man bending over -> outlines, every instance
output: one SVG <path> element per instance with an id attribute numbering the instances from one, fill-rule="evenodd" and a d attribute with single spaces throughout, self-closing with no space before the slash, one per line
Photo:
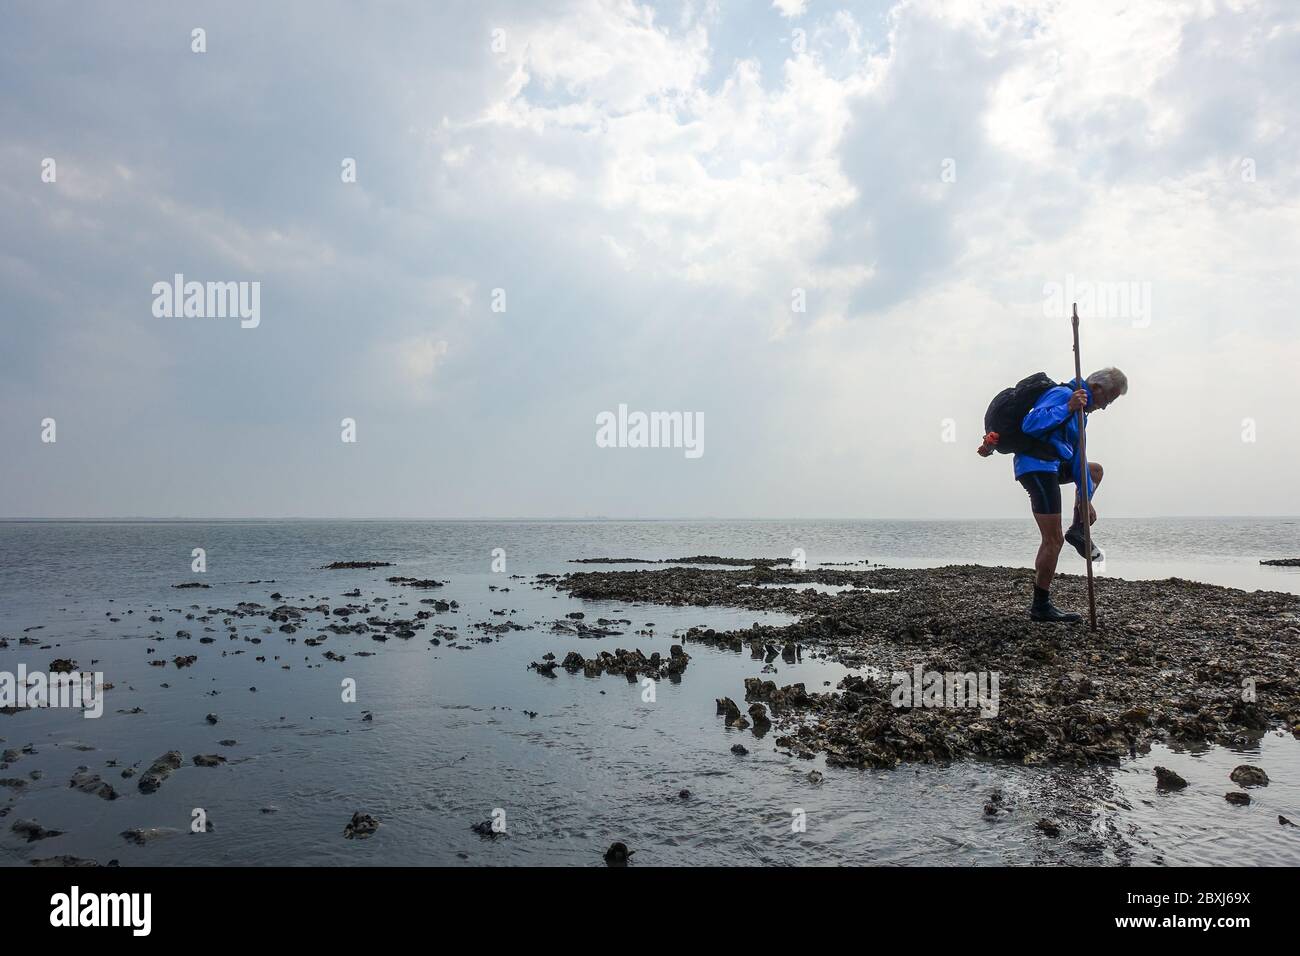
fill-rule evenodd
<path id="1" fill-rule="evenodd" d="M 1035 563 L 1036 577 L 1030 616 L 1035 621 L 1074 623 L 1082 620 L 1079 614 L 1060 610 L 1051 603 L 1049 591 L 1063 543 L 1068 541 L 1082 556 L 1087 557 L 1084 522 L 1085 509 L 1089 525 L 1096 521 L 1096 511 L 1090 501 L 1105 472 L 1098 462 L 1089 462 L 1086 500 L 1082 488 L 1076 488 L 1072 525 L 1063 534 L 1061 484 L 1075 483 L 1079 472 L 1079 441 L 1077 411 L 1083 408 L 1085 430 L 1089 413 L 1106 408 L 1128 390 L 1127 377 L 1117 368 L 1105 368 L 1088 376 L 1084 383 L 1073 380 L 1074 388 L 1064 385 L 1047 390 L 1022 420 L 1021 430 L 1027 435 L 1046 442 L 1055 448 L 1060 459 L 1044 459 L 1021 453 L 1014 455 L 1014 475 L 1029 494 L 1033 514 L 1042 536 Z M 1093 560 L 1099 559 L 1102 553 L 1093 545 Z"/>

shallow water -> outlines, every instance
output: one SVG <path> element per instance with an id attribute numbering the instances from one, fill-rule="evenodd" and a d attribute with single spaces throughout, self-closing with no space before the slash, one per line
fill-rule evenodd
<path id="1" fill-rule="evenodd" d="M 813 583 L 793 583 L 789 584 L 773 583 L 768 583 L 740 586 L 769 590 L 787 590 L 803 592 L 809 591 L 820 594 L 836 595 L 848 592 L 859 593 L 894 593 L 893 589 L 877 588 L 865 588 L 852 585 L 835 585 L 812 582 Z"/>
<path id="2" fill-rule="evenodd" d="M 130 864 L 599 864 L 604 847 L 618 839 L 635 848 L 637 864 L 1300 863 L 1300 830 L 1277 824 L 1279 812 L 1300 822 L 1300 741 L 1270 733 L 1253 752 L 1156 750 L 1111 769 L 1077 770 L 975 763 L 881 771 L 834 770 L 777 754 L 771 739 L 725 729 L 713 706 L 716 696 L 743 697 L 742 681 L 763 665 L 741 654 L 695 645 L 681 682 L 658 681 L 653 703 L 621 676 L 538 675 L 526 666 L 546 653 L 637 647 L 666 654 L 676 632 L 694 625 L 732 628 L 789 618 L 741 611 L 578 601 L 507 575 L 579 570 L 566 559 L 605 555 L 662 558 L 701 553 L 774 557 L 803 546 L 810 561 L 936 562 L 939 530 L 825 523 L 236 523 L 0 523 L 0 633 L 12 642 L 0 655 L 0 670 L 44 669 L 54 657 L 71 657 L 115 684 L 100 720 L 51 709 L 0 717 L 4 749 L 34 745 L 0 777 L 43 775 L 19 792 L 1 788 L 0 860 L 13 864 L 62 853 Z M 237 619 L 239 640 L 229 641 L 217 617 L 214 644 L 199 644 L 204 625 L 184 615 L 282 593 L 290 604 L 338 603 L 353 588 L 393 599 L 383 617 L 410 616 L 423 596 L 460 601 L 461 610 L 429 619 L 431 627 L 510 620 L 531 627 L 461 649 L 429 645 L 429 628 L 406 640 L 333 635 L 318 649 L 304 646 L 320 618 L 288 640 L 262 617 Z M 1220 553 L 1198 566 L 1295 585 L 1300 578 L 1248 563 L 1298 550 L 1260 526 L 1218 534 L 1244 553 Z M 633 621 L 624 635 L 588 641 L 549 632 L 547 623 L 572 611 Z M 187 759 L 156 794 L 143 794 L 106 761 L 142 767 L 171 748 Z M 1244 809 L 1227 805 L 1228 772 L 1239 763 L 1259 763 L 1273 779 Z M 802 680 L 814 691 L 839 682 L 843 667 L 807 657 L 795 666 L 776 661 L 778 683 Z M 123 795 L 109 802 L 67 787 L 78 764 L 98 772 Z M 345 840 L 341 831 L 355 809 L 372 813 L 384 824 L 371 840 Z M 29 844 L 8 829 L 11 820 L 31 818 L 66 835 Z M 1207 540 L 1207 530 L 1163 530 L 1144 554 L 1159 556 L 1182 540 Z M 1152 766 L 1176 768 L 1192 785 L 1178 794 L 1156 792 Z M 430 593 L 384 583 L 392 574 L 439 578 L 450 583 Z M 326 572 L 319 565 L 341 559 L 391 560 L 396 568 Z M 178 830 L 142 848 L 118 834 L 136 826 Z M 504 809 L 507 835 L 490 841 L 469 830 Z M 150 656 L 199 655 L 189 669 L 149 667 Z M 1009 812 L 986 819 L 983 806 L 991 789 L 1002 788 Z M 189 763 L 198 753 L 223 753 L 231 762 L 211 769 Z M 207 574 L 190 574 L 191 548 L 207 549 Z M 213 832 L 188 832 L 196 807 L 206 809 Z M 505 548 L 508 573 L 491 573 L 492 549 Z M 1043 815 L 1062 824 L 1054 839 L 1034 828 Z M 343 703 L 341 680 L 356 679 L 358 701 Z M 28 632 L 52 648 L 18 647 L 16 637 Z M 212 588 L 174 591 L 170 585 L 199 578 Z M 344 663 L 320 662 L 326 649 L 348 655 Z M 1141 538 L 1132 528 L 1110 542 Z M 968 540 L 988 542 L 985 527 Z M 751 753 L 729 752 L 739 740 Z"/>

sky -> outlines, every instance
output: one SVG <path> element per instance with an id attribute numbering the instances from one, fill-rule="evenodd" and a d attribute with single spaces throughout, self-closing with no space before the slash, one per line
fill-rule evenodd
<path id="1" fill-rule="evenodd" d="M 1128 373 L 1130 393 L 1089 420 L 1089 457 L 1105 465 L 1099 515 L 1295 514 L 1300 232 L 1300 5 L 1279 0 L 939 2 L 533 0 L 423 3 L 48 3 L 6 7 L 0 57 L 0 517 L 637 517 L 974 518 L 1024 515 L 1028 501 L 1006 457 L 978 458 L 984 409 L 996 391 L 1035 371 L 1073 376 L 1069 303 L 1079 302 L 1084 372 L 1113 364 Z M 674 412 L 701 425 L 694 451 L 599 440 L 599 420 L 626 413 Z M 257 316 L 169 314 L 157 288 L 183 281 L 257 284 Z"/>

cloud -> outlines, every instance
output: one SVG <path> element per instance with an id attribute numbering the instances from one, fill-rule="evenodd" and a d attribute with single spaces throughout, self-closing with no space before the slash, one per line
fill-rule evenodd
<path id="1" fill-rule="evenodd" d="M 378 361 L 373 373 L 377 382 L 386 383 L 392 386 L 391 396 L 398 400 L 424 404 L 431 400 L 436 382 L 436 370 L 444 362 L 449 350 L 448 342 L 432 335 L 422 335 L 398 342 L 378 345 Z"/>
<path id="2" fill-rule="evenodd" d="M 413 5 L 378 16 L 348 4 L 214 5 L 195 11 L 93 11 L 54 3 L 15 12 L 1 38 L 0 216 L 23 226 L 0 236 L 0 400 L 0 481 L 11 514 L 275 514 L 976 515 L 1022 510 L 1006 470 L 968 455 L 989 395 L 1030 370 L 1069 371 L 1069 332 L 1043 315 L 1043 284 L 1076 280 L 1150 282 L 1154 304 L 1150 324 L 1085 317 L 1086 361 L 1125 367 L 1134 390 L 1098 423 L 1098 450 L 1121 457 L 1106 507 L 1140 513 L 1291 511 L 1285 458 L 1300 439 L 1300 424 L 1273 411 L 1289 402 L 1300 190 L 1293 66 L 1300 52 L 1300 13 L 1278 3 L 938 2 L 740 5 L 583 0 L 544 5 L 497 0 L 467 6 Z M 592 442 L 593 415 L 618 406 L 705 412 L 711 435 L 704 459 L 610 453 Z M 202 279 L 262 282 L 259 329 L 153 319 L 150 284 L 178 272 Z M 337 475 L 320 474 L 343 415 L 357 416 L 363 436 Z M 31 438 L 50 407 L 60 415 L 59 473 Z M 458 449 L 458 480 L 432 489 L 424 479 L 449 443 Z M 178 448 L 189 456 L 185 479 L 140 490 L 132 475 L 176 470 Z M 392 473 L 383 501 L 360 501 L 348 481 Z M 208 26 L 209 54 L 188 52 L 194 17 Z M 242 495 L 229 496 L 223 453 L 240 461 Z M 1242 448 L 1241 418 L 1259 419 L 1260 442 Z M 58 183 L 41 183 L 40 160 L 58 158 Z M 1248 504 L 1217 491 L 1247 482 L 1254 490 Z M 940 441 L 940 420 L 958 422 L 958 444 Z M 342 159 L 356 159 L 357 182 L 340 181 Z"/>

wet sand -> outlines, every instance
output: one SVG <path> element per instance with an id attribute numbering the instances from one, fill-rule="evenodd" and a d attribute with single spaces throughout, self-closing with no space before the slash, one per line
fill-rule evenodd
<path id="1" fill-rule="evenodd" d="M 112 682 L 103 722 L 50 710 L 2 716 L 4 851 L 16 863 L 135 862 L 583 862 L 598 866 L 609 842 L 626 838 L 644 863 L 706 860 L 787 862 L 996 861 L 999 853 L 1116 862 L 1158 854 L 1187 833 L 1186 814 L 1212 828 L 1273 812 L 1290 766 L 1273 767 L 1273 790 L 1242 787 L 1179 755 L 1210 740 L 1256 756 L 1265 730 L 1294 729 L 1299 598 L 1176 582 L 1099 581 L 1102 631 L 1031 624 L 1024 615 L 1030 572 L 992 568 L 792 570 L 780 559 L 726 559 L 708 567 L 659 562 L 631 570 L 444 577 L 431 568 L 315 567 L 294 581 L 219 582 L 125 602 L 99 597 L 78 622 L 7 633 L 8 650 L 30 666 L 103 667 Z M 1143 849 L 1113 823 L 1097 830 L 1097 807 L 1124 804 L 1105 768 L 1148 749 L 1193 781 L 1179 800 L 1180 827 L 1157 848 Z M 999 713 L 892 706 L 887 675 L 919 665 L 945 671 L 1000 670 Z M 509 839 L 479 833 L 498 804 L 511 814 Z M 814 826 L 796 839 L 789 832 L 791 806 L 809 810 Z M 339 679 L 356 677 L 363 691 L 359 703 L 340 702 Z M 1057 600 L 1079 606 L 1082 581 L 1066 577 Z M 714 713 L 713 698 L 734 698 L 739 723 Z M 1256 806 L 1230 807 L 1223 792 L 1254 793 Z M 202 836 L 190 829 L 197 806 L 211 814 Z M 660 681 L 657 704 L 644 702 L 645 679 Z M 982 831 L 981 817 L 1013 829 L 996 837 Z M 863 795 L 890 794 L 864 816 Z M 1254 679 L 1257 701 L 1241 700 L 1246 679 Z M 937 776 L 912 780 L 906 764 Z M 1294 860 L 1285 845 L 1262 851 Z M 1137 793 L 1156 783 L 1148 768 Z M 1090 763 L 1088 774 L 1057 773 Z"/>

